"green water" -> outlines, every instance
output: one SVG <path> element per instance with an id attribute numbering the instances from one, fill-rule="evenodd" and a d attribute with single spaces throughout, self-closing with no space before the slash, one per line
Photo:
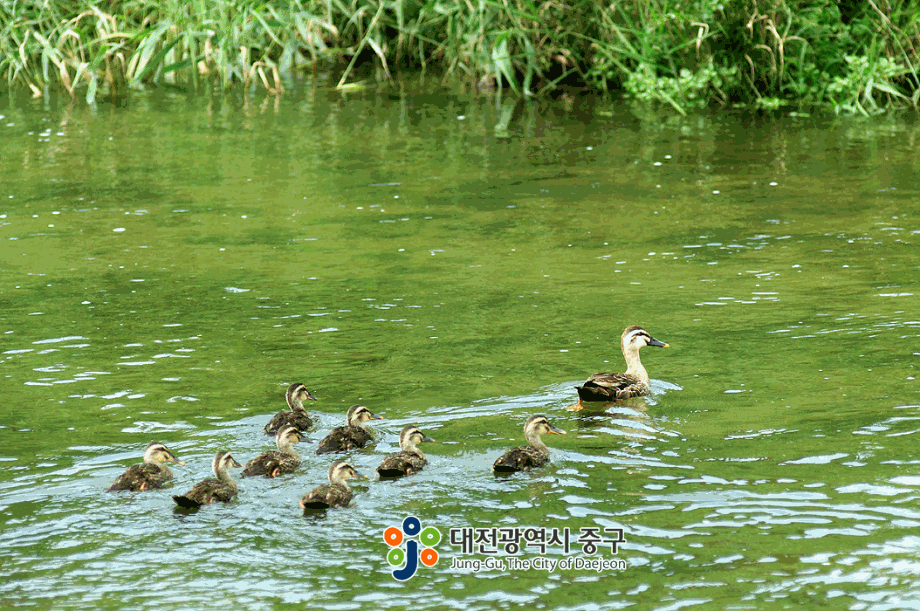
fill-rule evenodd
<path id="1" fill-rule="evenodd" d="M 914 435 L 919 432 L 920 174 L 916 125 L 897 119 L 780 118 L 740 114 L 679 118 L 636 115 L 627 108 L 575 99 L 527 104 L 432 90 L 349 94 L 307 85 L 281 98 L 136 96 L 91 107 L 64 99 L 0 99 L 0 377 L 0 606 L 43 609 L 322 608 L 555 609 L 800 608 L 876 609 L 920 605 L 920 468 Z M 297 474 L 272 480 L 242 480 L 237 501 L 189 515 L 174 513 L 172 497 L 208 475 L 214 452 L 228 448 L 241 463 L 272 447 L 261 428 L 282 406 L 286 385 L 301 381 L 315 394 L 313 442 L 341 423 L 347 406 L 360 401 L 379 414 L 376 446 L 349 456 L 364 475 L 351 507 L 304 517 L 297 504 L 303 494 L 324 481 L 331 458 L 309 452 Z M 454 559 L 483 559 L 443 540 L 438 564 L 401 583 L 391 577 L 382 532 L 409 514 L 447 535 L 449 528 L 623 528 L 625 540 L 615 556 L 603 545 L 594 557 L 625 560 L 625 570 L 450 570 Z M 655 396 L 573 414 L 574 385 L 599 370 L 623 370 L 618 336 L 630 324 L 641 324 L 671 348 L 642 350 Z M 547 437 L 554 461 L 539 472 L 496 479 L 489 466 L 506 448 L 523 443 L 522 424 L 533 413 L 544 413 L 569 435 Z M 154 440 L 163 441 L 184 461 L 168 489 L 115 495 L 103 491 Z M 373 471 L 410 422 L 431 436 L 426 470 L 400 481 L 377 481 Z M 521 559 L 585 557 L 575 545 L 516 552 Z"/>

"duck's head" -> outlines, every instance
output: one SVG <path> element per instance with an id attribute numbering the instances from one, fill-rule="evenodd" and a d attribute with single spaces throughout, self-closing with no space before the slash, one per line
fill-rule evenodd
<path id="1" fill-rule="evenodd" d="M 219 451 L 213 460 L 212 467 L 213 472 L 217 475 L 222 472 L 226 472 L 230 468 L 234 467 L 238 468 L 242 466 L 236 461 L 228 451 Z"/>
<path id="2" fill-rule="evenodd" d="M 336 484 L 346 484 L 346 479 L 357 478 L 366 478 L 366 476 L 359 474 L 354 468 L 354 467 L 344 460 L 336 460 L 331 465 L 328 476 L 331 483 Z"/>
<path id="3" fill-rule="evenodd" d="M 649 333 L 640 326 L 634 325 L 625 329 L 622 335 L 621 340 L 622 349 L 624 353 L 628 351 L 637 351 L 646 346 L 666 348 L 670 346 L 668 344 L 651 337 Z"/>
<path id="4" fill-rule="evenodd" d="M 347 424 L 350 426 L 360 426 L 365 422 L 371 420 L 382 419 L 382 417 L 376 415 L 363 405 L 357 404 L 348 409 L 347 416 Z"/>
<path id="5" fill-rule="evenodd" d="M 149 463 L 156 463 L 171 462 L 180 465 L 184 465 L 184 461 L 179 461 L 165 445 L 159 442 L 152 442 L 145 448 L 144 458 L 144 462 Z"/>
<path id="6" fill-rule="evenodd" d="M 276 435 L 276 444 L 280 449 L 284 446 L 302 441 L 304 439 L 304 435 L 298 429 L 293 426 L 288 425 L 279 429 Z"/>
<path id="7" fill-rule="evenodd" d="M 296 404 L 301 404 L 305 400 L 318 400 L 306 387 L 303 383 L 295 383 L 290 385 L 286 393 L 286 398 L 288 403 L 292 408 Z"/>
<path id="8" fill-rule="evenodd" d="M 426 435 L 416 426 L 411 425 L 403 428 L 400 434 L 400 446 L 403 451 L 408 451 L 414 448 L 418 443 L 425 442 L 433 442 L 434 440 Z"/>
<path id="9" fill-rule="evenodd" d="M 544 415 L 535 415 L 530 417 L 525 421 L 524 428 L 525 437 L 529 439 L 536 438 L 543 434 L 558 434 L 565 435 L 567 432 L 551 424 Z"/>

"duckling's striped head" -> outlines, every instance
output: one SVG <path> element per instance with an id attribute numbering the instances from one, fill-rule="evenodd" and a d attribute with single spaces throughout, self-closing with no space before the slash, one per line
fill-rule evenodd
<path id="1" fill-rule="evenodd" d="M 366 477 L 358 473 L 353 466 L 344 460 L 336 460 L 331 465 L 328 476 L 331 483 L 345 484 L 345 480 L 352 478 L 357 478 Z"/>
<path id="2" fill-rule="evenodd" d="M 288 403 L 292 408 L 296 405 L 300 405 L 305 400 L 318 400 L 306 387 L 303 383 L 295 383 L 290 385 L 286 393 L 286 399 Z"/>
<path id="3" fill-rule="evenodd" d="M 548 433 L 566 435 L 565 431 L 551 424 L 544 415 L 533 415 L 526 420 L 524 426 L 525 437 L 529 439 L 533 437 Z"/>
<path id="4" fill-rule="evenodd" d="M 179 461 L 165 445 L 159 442 L 150 442 L 145 450 L 144 457 L 144 462 L 149 463 L 157 463 L 170 462 L 181 465 L 186 464 L 182 461 Z"/>
<path id="5" fill-rule="evenodd" d="M 417 426 L 410 425 L 403 428 L 400 434 L 400 445 L 401 449 L 406 450 L 413 448 L 419 443 L 426 442 L 433 442 L 434 440 L 423 433 Z"/>
<path id="6" fill-rule="evenodd" d="M 637 350 L 643 347 L 648 346 L 667 348 L 669 345 L 656 339 L 652 338 L 646 330 L 639 326 L 634 325 L 625 329 L 621 338 L 622 347 L 624 351 L 631 350 Z"/>
<path id="7" fill-rule="evenodd" d="M 347 416 L 347 424 L 351 426 L 359 426 L 363 423 L 370 420 L 382 419 L 382 417 L 376 415 L 363 405 L 357 404 L 348 409 Z"/>
<path id="8" fill-rule="evenodd" d="M 304 439 L 304 435 L 295 426 L 287 425 L 279 429 L 276 435 L 276 445 L 280 448 L 284 445 L 292 443 L 296 443 L 301 441 Z"/>
<path id="9" fill-rule="evenodd" d="M 229 468 L 236 467 L 238 468 L 242 466 L 236 461 L 228 451 L 219 451 L 213 460 L 212 467 L 213 472 L 217 475 L 221 472 L 226 472 Z"/>

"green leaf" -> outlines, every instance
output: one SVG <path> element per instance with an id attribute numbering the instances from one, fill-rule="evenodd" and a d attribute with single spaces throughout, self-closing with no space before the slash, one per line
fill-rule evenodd
<path id="1" fill-rule="evenodd" d="M 508 42 L 511 32 L 505 31 L 500 34 L 493 45 L 491 57 L 496 73 L 504 77 L 510 84 L 513 90 L 517 91 L 517 84 L 514 76 L 512 63 L 508 50 Z"/>

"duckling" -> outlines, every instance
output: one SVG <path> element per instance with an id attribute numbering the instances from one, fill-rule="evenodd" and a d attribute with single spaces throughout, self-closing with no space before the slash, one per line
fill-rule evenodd
<path id="1" fill-rule="evenodd" d="M 313 422 L 303 406 L 303 400 L 318 400 L 301 382 L 290 385 L 286 393 L 286 401 L 292 411 L 282 411 L 276 414 L 264 429 L 266 434 L 275 435 L 283 426 L 290 425 L 301 431 L 305 431 L 313 426 Z"/>
<path id="2" fill-rule="evenodd" d="M 376 470 L 380 477 L 397 477 L 407 475 L 420 470 L 427 464 L 427 460 L 421 451 L 417 448 L 417 444 L 423 442 L 433 442 L 434 440 L 423 433 L 415 426 L 405 426 L 400 435 L 400 443 L 401 451 L 387 456 Z"/>
<path id="3" fill-rule="evenodd" d="M 345 452 L 353 449 L 362 448 L 373 440 L 372 432 L 362 424 L 369 420 L 383 419 L 373 413 L 365 406 L 357 404 L 348 409 L 347 416 L 347 425 L 333 429 L 320 443 L 315 454 L 321 454 L 335 452 Z"/>
<path id="4" fill-rule="evenodd" d="M 610 402 L 650 394 L 649 376 L 640 361 L 639 350 L 646 346 L 666 348 L 670 345 L 651 337 L 648 332 L 638 326 L 627 327 L 621 337 L 621 348 L 627 364 L 627 373 L 602 372 L 593 374 L 582 386 L 576 386 L 579 397 L 577 404 L 567 407 L 568 411 L 577 411 L 584 408 L 583 402 Z"/>
<path id="5" fill-rule="evenodd" d="M 164 444 L 157 442 L 152 442 L 147 445 L 143 458 L 144 462 L 130 467 L 114 481 L 108 491 L 122 491 L 126 490 L 139 491 L 160 487 L 173 478 L 171 470 L 163 463 L 170 462 L 180 465 L 186 464 L 177 459 Z"/>
<path id="6" fill-rule="evenodd" d="M 513 448 L 496 460 L 492 468 L 493 472 L 500 473 L 527 471 L 533 468 L 545 466 L 549 461 L 549 450 L 542 441 L 540 436 L 545 433 L 560 434 L 564 435 L 566 432 L 550 424 L 544 415 L 535 415 L 530 417 L 525 421 L 524 428 L 525 437 L 531 445 Z"/>
<path id="7" fill-rule="evenodd" d="M 299 505 L 305 509 L 324 509 L 334 507 L 347 506 L 354 495 L 347 483 L 347 478 L 366 477 L 357 473 L 353 466 L 343 460 L 337 460 L 332 463 L 328 475 L 330 483 L 321 485 L 302 497 Z"/>
<path id="8" fill-rule="evenodd" d="M 270 478 L 275 477 L 280 474 L 293 473 L 301 463 L 301 456 L 291 445 L 304 439 L 303 434 L 293 426 L 283 426 L 277 433 L 276 438 L 277 451 L 266 451 L 248 462 L 241 474 L 243 477 L 263 475 Z"/>
<path id="9" fill-rule="evenodd" d="M 237 495 L 237 486 L 228 473 L 228 468 L 241 466 L 228 451 L 221 451 L 216 454 L 212 464 L 212 469 L 217 479 L 206 479 L 193 486 L 185 495 L 172 497 L 179 507 L 191 509 L 197 509 L 202 505 L 209 504 L 215 501 L 229 502 Z"/>

